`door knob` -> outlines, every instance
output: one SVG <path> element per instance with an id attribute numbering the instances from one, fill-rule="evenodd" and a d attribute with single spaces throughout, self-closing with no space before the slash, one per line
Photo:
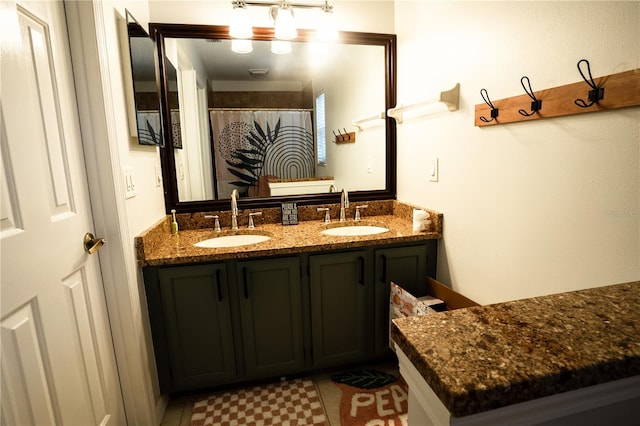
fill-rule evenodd
<path id="1" fill-rule="evenodd" d="M 86 252 L 90 254 L 94 253 L 102 247 L 107 241 L 103 238 L 97 238 L 91 233 L 86 233 L 84 237 L 84 247 Z"/>

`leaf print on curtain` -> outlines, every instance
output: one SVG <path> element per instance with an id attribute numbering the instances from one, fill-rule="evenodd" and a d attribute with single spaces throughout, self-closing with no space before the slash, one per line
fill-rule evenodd
<path id="1" fill-rule="evenodd" d="M 310 178 L 315 175 L 314 142 L 310 111 L 258 110 L 215 110 L 210 111 L 215 156 L 217 181 L 219 198 L 228 198 L 233 189 L 237 189 L 241 195 L 257 196 L 260 180 L 270 177 L 289 179 Z"/>
<path id="2" fill-rule="evenodd" d="M 138 142 L 144 145 L 157 145 L 164 146 L 162 138 L 160 119 L 160 115 L 159 111 L 139 111 L 137 114 Z"/>

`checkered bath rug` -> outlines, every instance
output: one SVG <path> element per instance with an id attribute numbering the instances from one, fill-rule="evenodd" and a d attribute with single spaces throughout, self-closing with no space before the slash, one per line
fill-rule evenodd
<path id="1" fill-rule="evenodd" d="M 313 382 L 309 379 L 298 379 L 286 381 L 213 395 L 194 404 L 190 426 L 219 425 L 284 425 L 295 426 L 328 425 L 321 402 Z"/>

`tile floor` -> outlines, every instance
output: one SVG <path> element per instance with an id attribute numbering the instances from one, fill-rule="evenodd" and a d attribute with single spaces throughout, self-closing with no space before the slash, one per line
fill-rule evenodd
<path id="1" fill-rule="evenodd" d="M 311 376 L 315 384 L 324 407 L 330 426 L 340 426 L 339 415 L 339 409 L 341 393 L 338 387 L 333 384 L 330 377 L 331 375 L 348 370 L 362 368 L 377 369 L 395 374 L 399 377 L 397 362 L 391 361 L 387 362 L 348 367 L 328 372 L 313 374 Z M 190 426 L 191 412 L 194 402 L 199 399 L 203 398 L 211 393 L 206 394 L 175 398 L 171 400 L 165 412 L 165 414 L 160 426 Z"/>

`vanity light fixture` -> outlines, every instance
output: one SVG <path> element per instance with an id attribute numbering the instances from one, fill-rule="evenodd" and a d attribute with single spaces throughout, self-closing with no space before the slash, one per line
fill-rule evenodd
<path id="1" fill-rule="evenodd" d="M 327 42 L 337 41 L 338 35 L 333 14 L 333 6 L 329 5 L 328 0 L 324 0 L 324 4 L 302 4 L 290 3 L 286 0 L 282 0 L 277 2 L 256 0 L 251 1 L 239 0 L 232 0 L 233 11 L 231 18 L 231 23 L 229 27 L 229 35 L 234 39 L 250 39 L 253 35 L 252 28 L 247 7 L 248 5 L 255 6 L 264 6 L 269 7 L 269 13 L 274 23 L 274 34 L 276 39 L 284 41 L 288 41 L 297 38 L 297 31 L 294 20 L 294 8 L 304 8 L 319 9 L 321 14 L 317 20 L 320 24 L 316 30 L 318 41 Z M 281 54 L 288 52 L 284 44 L 280 44 L 276 47 L 272 46 L 272 52 Z"/>
<path id="2" fill-rule="evenodd" d="M 329 5 L 326 0 L 325 3 L 321 8 L 321 13 L 319 21 L 319 25 L 317 31 L 317 37 L 318 41 L 323 42 L 332 42 L 337 41 L 338 37 L 337 29 L 335 23 L 335 19 L 333 15 L 333 6 Z"/>
<path id="3" fill-rule="evenodd" d="M 249 13 L 246 6 L 246 2 L 239 0 L 232 1 L 233 9 L 229 29 L 229 33 L 232 38 L 239 39 L 249 39 L 254 36 Z"/>
<path id="4" fill-rule="evenodd" d="M 292 7 L 285 1 L 282 1 L 279 7 L 272 6 L 270 10 L 275 22 L 275 37 L 280 40 L 291 40 L 297 38 L 297 31 L 294 20 Z"/>

